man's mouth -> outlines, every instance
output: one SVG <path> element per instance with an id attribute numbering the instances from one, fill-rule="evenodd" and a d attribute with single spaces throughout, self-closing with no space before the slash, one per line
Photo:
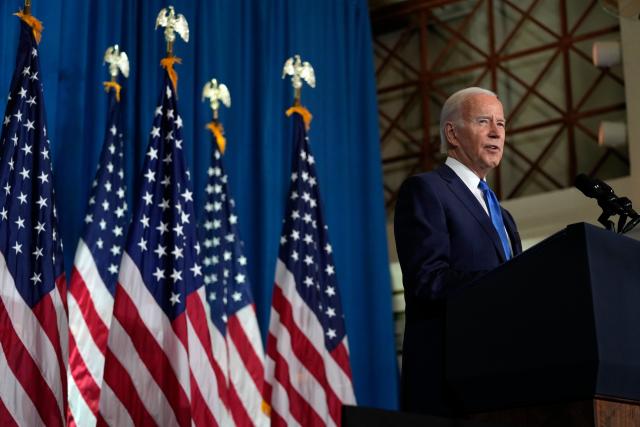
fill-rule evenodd
<path id="1" fill-rule="evenodd" d="M 485 148 L 491 151 L 500 151 L 500 147 L 496 145 L 494 145 L 488 144 L 490 145 L 485 145 Z"/>

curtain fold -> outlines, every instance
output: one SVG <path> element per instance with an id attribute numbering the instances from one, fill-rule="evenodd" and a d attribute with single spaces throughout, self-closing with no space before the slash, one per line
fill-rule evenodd
<path id="1" fill-rule="evenodd" d="M 189 44 L 178 39 L 173 50 L 184 62 L 177 66 L 179 103 L 184 123 L 184 151 L 193 177 L 197 212 L 203 208 L 206 173 L 212 151 L 211 140 L 204 126 L 212 118 L 208 104 L 201 101 L 202 86 L 212 76 L 229 86 L 233 106 L 220 112 L 228 143 L 225 158 L 231 192 L 235 197 L 260 327 L 265 334 L 268 323 L 276 259 L 291 161 L 290 127 L 284 113 L 293 101 L 290 81 L 280 79 L 285 59 L 297 53 L 315 67 L 317 89 L 303 88 L 302 102 L 314 115 L 309 136 L 316 158 L 325 216 L 333 244 L 338 283 L 341 289 L 349 339 L 356 396 L 360 405 L 397 409 L 397 372 L 392 317 L 372 45 L 366 0 L 265 0 L 174 1 L 177 12 L 186 16 L 191 31 Z M 54 165 L 56 195 L 65 250 L 65 267 L 70 270 L 103 137 L 107 100 L 101 84 L 109 78 L 101 59 L 107 46 L 118 43 L 130 58 L 131 78 L 120 81 L 123 86 L 127 196 L 131 207 L 152 120 L 161 72 L 159 63 L 166 51 L 161 29 L 154 30 L 156 15 L 169 2 L 116 0 L 47 2 L 34 0 L 32 13 L 45 23 L 41 48 L 41 66 Z M 19 1 L 0 2 L 0 94 L 6 94 L 14 66 L 19 25 L 13 14 L 23 3 Z"/>

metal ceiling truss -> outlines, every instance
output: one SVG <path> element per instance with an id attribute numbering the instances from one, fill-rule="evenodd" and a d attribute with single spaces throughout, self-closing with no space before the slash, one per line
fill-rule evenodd
<path id="1" fill-rule="evenodd" d="M 617 23 L 612 20 L 596 28 L 588 18 L 594 13 L 600 13 L 597 0 L 585 1 L 581 13 L 569 19 L 568 0 L 546 1 L 532 0 L 524 7 L 522 1 L 508 0 L 430 0 L 404 2 L 373 11 L 372 20 L 378 83 L 379 111 L 385 180 L 385 200 L 389 212 L 393 207 L 401 181 L 412 174 L 433 169 L 441 160 L 439 135 L 436 129 L 439 118 L 439 108 L 451 92 L 463 87 L 483 84 L 503 97 L 503 92 L 509 88 L 509 97 L 514 98 L 506 111 L 509 121 L 505 158 L 520 165 L 509 173 L 508 186 L 503 177 L 504 164 L 493 173 L 493 188 L 500 198 L 506 199 L 528 194 L 525 187 L 532 179 L 545 191 L 564 188 L 572 184 L 578 169 L 578 149 L 586 144 L 596 145 L 597 136 L 592 123 L 613 113 L 623 114 L 625 109 L 623 79 L 611 69 L 594 70 L 597 74 L 585 90 L 578 95 L 574 87 L 575 69 L 586 66 L 575 61 L 591 63 L 591 58 L 579 46 L 598 39 L 614 37 L 620 33 Z M 628 155 L 619 149 L 607 148 L 598 153 L 587 173 L 595 176 L 609 160 L 616 159 L 623 174 L 628 173 Z M 606 105 L 594 105 L 592 97 L 605 83 L 618 85 L 618 97 Z M 552 68 L 559 66 L 562 79 L 562 97 L 543 89 L 542 84 Z M 510 64 L 518 60 L 542 65 L 532 78 L 520 76 Z M 563 146 L 564 165 L 560 174 L 546 166 L 550 152 Z M 557 7 L 557 22 L 544 22 L 534 14 L 539 7 Z M 523 44 L 519 37 L 525 26 L 550 42 Z M 526 113 L 534 97 L 548 117 L 540 119 Z M 410 128 L 404 120 L 415 108 L 419 108 L 420 129 Z M 521 142 L 542 131 L 545 139 L 535 138 L 536 149 L 525 149 Z M 470 37 L 472 25 L 486 22 L 486 35 Z M 385 85 L 384 76 L 402 72 L 400 80 Z M 455 51 L 465 53 L 453 67 L 447 65 Z M 501 23 L 509 21 L 509 29 L 496 25 L 496 12 Z M 390 173 L 400 173 L 402 179 L 390 179 Z M 383 99 L 395 99 L 388 108 Z M 402 147 L 389 147 L 400 142 Z"/>

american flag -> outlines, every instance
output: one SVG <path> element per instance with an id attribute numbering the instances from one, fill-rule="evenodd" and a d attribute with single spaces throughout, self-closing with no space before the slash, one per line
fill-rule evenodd
<path id="1" fill-rule="evenodd" d="M 302 117 L 296 113 L 293 117 L 294 150 L 291 183 L 280 243 L 273 296 L 267 347 L 265 395 L 271 406 L 271 421 L 273 426 L 309 426 L 340 425 L 342 404 L 355 404 L 355 399 L 351 378 L 347 337 L 327 228 L 323 219 L 315 167 L 315 160 L 311 152 Z"/>
<path id="2" fill-rule="evenodd" d="M 98 424 L 125 426 L 152 424 L 190 426 L 217 425 L 214 416 L 222 405 L 218 397 L 202 271 L 199 260 L 192 191 L 183 153 L 182 119 L 178 112 L 175 89 L 165 71 L 159 104 L 156 108 L 149 142 L 144 161 L 140 185 L 120 267 L 115 293 L 113 314 L 105 357 L 104 380 L 101 391 Z"/>
<path id="3" fill-rule="evenodd" d="M 85 227 L 78 244 L 69 286 L 69 372 L 68 376 L 69 406 L 69 424 L 84 426 L 96 425 L 100 391 L 102 381 L 107 338 L 113 310 L 113 297 L 118 277 L 118 273 L 127 226 L 127 206 L 125 195 L 123 144 L 120 121 L 120 104 L 116 99 L 115 91 L 110 91 L 106 130 L 98 167 L 92 187 L 84 220 Z"/>
<path id="4" fill-rule="evenodd" d="M 228 383 L 227 397 L 221 396 L 226 402 L 233 421 L 238 426 L 269 425 L 269 419 L 264 410 L 262 394 L 264 381 L 264 352 L 253 301 L 247 271 L 247 260 L 243 252 L 243 245 L 238 232 L 238 218 L 235 212 L 234 201 L 230 196 L 227 183 L 227 176 L 224 171 L 221 152 L 216 144 L 213 154 L 212 163 L 208 170 L 208 182 L 206 187 L 207 199 L 204 218 L 204 276 L 213 326 L 214 355 L 217 368 L 219 383 Z"/>
<path id="5" fill-rule="evenodd" d="M 49 142 L 47 132 L 37 44 L 31 28 L 22 21 L 16 67 L 12 80 L 0 138 L 0 417 L 1 425 L 64 425 L 66 409 L 66 368 L 68 335 L 66 305 L 66 286 L 63 267 L 62 244 L 58 235 Z"/>

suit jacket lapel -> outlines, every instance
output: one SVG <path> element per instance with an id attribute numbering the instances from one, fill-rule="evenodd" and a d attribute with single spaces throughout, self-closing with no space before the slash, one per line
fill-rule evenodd
<path id="1" fill-rule="evenodd" d="M 447 183 L 452 192 L 463 204 L 472 215 L 478 222 L 491 240 L 500 257 L 502 262 L 506 262 L 506 257 L 500 239 L 490 218 L 475 197 L 464 183 L 455 173 L 451 168 L 446 165 L 442 165 L 437 171 L 440 175 Z"/>

